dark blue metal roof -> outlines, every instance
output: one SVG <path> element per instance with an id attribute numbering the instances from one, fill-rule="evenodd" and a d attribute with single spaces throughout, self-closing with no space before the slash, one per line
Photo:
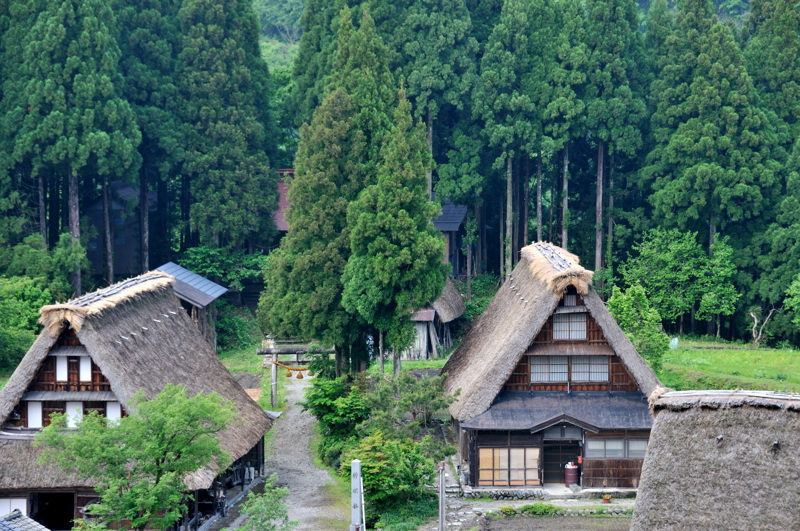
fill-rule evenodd
<path id="1" fill-rule="evenodd" d="M 439 231 L 448 232 L 457 231 L 464 219 L 467 211 L 467 205 L 455 205 L 449 201 L 445 201 L 442 205 L 442 213 L 440 216 L 433 220 L 434 227 Z"/>
<path id="2" fill-rule="evenodd" d="M 461 424 L 465 428 L 479 430 L 525 430 L 538 431 L 560 422 L 568 422 L 592 431 L 619 429 L 635 430 L 652 428 L 652 419 L 646 399 L 641 392 L 540 392 L 506 391 L 500 393 L 490 408 L 480 415 Z"/>
<path id="3" fill-rule="evenodd" d="M 222 286 L 172 262 L 169 262 L 157 268 L 157 270 L 172 276 L 176 279 L 173 287 L 178 297 L 187 301 L 196 306 L 205 307 L 219 297 L 229 290 Z"/>

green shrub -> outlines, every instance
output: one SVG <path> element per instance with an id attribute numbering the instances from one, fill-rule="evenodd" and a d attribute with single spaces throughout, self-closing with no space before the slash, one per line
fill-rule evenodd
<path id="1" fill-rule="evenodd" d="M 502 506 L 498 508 L 498 512 L 505 516 L 506 517 L 511 517 L 516 516 L 517 512 L 517 509 L 513 506 Z"/>
<path id="2" fill-rule="evenodd" d="M 561 509 L 551 504 L 547 504 L 539 502 L 536 503 L 522 506 L 518 509 L 524 516 L 554 516 L 562 513 Z"/>
<path id="3" fill-rule="evenodd" d="M 428 519 L 437 515 L 438 511 L 438 501 L 435 495 L 429 493 L 418 499 L 402 503 L 392 504 L 385 508 L 378 518 L 374 523 L 368 520 L 368 524 L 372 526 L 376 529 L 380 529 L 386 531 L 415 531 Z"/>
<path id="4" fill-rule="evenodd" d="M 217 338 L 219 347 L 224 350 L 230 349 L 242 346 L 251 342 L 254 337 L 259 337 L 261 333 L 257 325 L 254 317 L 248 308 L 244 307 L 237 307 L 223 300 L 218 300 L 217 304 L 219 312 L 216 323 Z"/>
<path id="5" fill-rule="evenodd" d="M 309 372 L 313 375 L 320 378 L 331 380 L 336 379 L 336 364 L 335 359 L 332 359 L 328 352 L 312 349 L 309 353 L 310 360 L 308 364 Z"/>
<path id="6" fill-rule="evenodd" d="M 375 515 L 380 514 L 389 505 L 421 499 L 428 494 L 425 488 L 426 484 L 432 482 L 435 474 L 435 465 L 433 460 L 424 455 L 419 446 L 410 440 L 386 439 L 382 433 L 378 431 L 358 443 L 358 445 L 346 451 L 342 456 L 341 471 L 345 476 L 349 476 L 351 461 L 358 458 L 361 462 L 361 468 L 367 506 Z"/>
<path id="7" fill-rule="evenodd" d="M 622 329 L 631 340 L 637 350 L 648 362 L 655 372 L 660 370 L 662 358 L 669 348 L 669 338 L 661 329 L 661 318 L 657 310 L 650 305 L 643 287 L 637 284 L 623 291 L 614 286 L 612 297 L 608 300 L 608 309 Z"/>

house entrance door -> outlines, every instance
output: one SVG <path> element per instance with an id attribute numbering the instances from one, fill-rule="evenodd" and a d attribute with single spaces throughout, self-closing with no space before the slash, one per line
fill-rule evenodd
<path id="1" fill-rule="evenodd" d="M 564 483 L 565 477 L 564 465 L 570 461 L 576 464 L 580 453 L 580 448 L 577 442 L 546 442 L 544 443 L 542 465 L 543 463 L 543 481 L 546 483 Z"/>

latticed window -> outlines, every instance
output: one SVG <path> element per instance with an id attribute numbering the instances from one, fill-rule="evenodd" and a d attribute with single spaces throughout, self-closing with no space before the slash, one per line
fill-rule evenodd
<path id="1" fill-rule="evenodd" d="M 605 356 L 574 356 L 572 359 L 572 381 L 598 382 L 604 382 L 608 381 L 608 358 Z"/>
<path id="2" fill-rule="evenodd" d="M 557 313 L 553 315 L 553 340 L 584 340 L 587 338 L 586 331 L 586 312 L 580 312 L 578 313 Z"/>
<path id="3" fill-rule="evenodd" d="M 506 447 L 504 448 L 478 448 L 478 455 L 479 459 L 478 486 L 510 486 L 539 485 L 539 461 L 540 449 L 535 447 Z"/>
<path id="4" fill-rule="evenodd" d="M 569 373 L 567 356 L 531 356 L 531 381 L 540 383 L 559 382 L 567 382 Z"/>
<path id="5" fill-rule="evenodd" d="M 585 443 L 585 456 L 589 459 L 619 459 L 624 458 L 641 459 L 644 457 L 647 446 L 647 439 L 587 439 Z"/>

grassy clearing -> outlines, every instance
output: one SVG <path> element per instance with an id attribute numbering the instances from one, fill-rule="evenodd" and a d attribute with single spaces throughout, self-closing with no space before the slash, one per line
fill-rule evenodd
<path id="1" fill-rule="evenodd" d="M 447 361 L 447 357 L 424 360 L 401 361 L 401 370 L 430 369 L 432 368 L 441 369 Z M 391 358 L 387 357 L 384 364 L 384 375 L 393 375 L 393 361 Z M 366 372 L 370 375 L 378 375 L 380 372 L 380 365 L 378 361 L 373 361 Z"/>
<path id="2" fill-rule="evenodd" d="M 800 393 L 800 351 L 785 349 L 754 348 L 748 345 L 726 343 L 693 339 L 680 342 L 681 347 L 669 351 L 662 360 L 663 367 L 658 376 L 665 385 L 674 389 L 738 389 L 769 390 Z"/>
<path id="3" fill-rule="evenodd" d="M 286 406 L 286 400 L 284 391 L 286 378 L 282 376 L 284 372 L 279 367 L 277 380 L 278 384 L 277 401 L 276 406 L 272 407 L 270 403 L 271 379 L 271 369 L 264 366 L 265 357 L 256 353 L 256 349 L 260 346 L 260 340 L 254 339 L 245 345 L 224 351 L 220 351 L 219 357 L 224 366 L 231 372 L 247 372 L 261 376 L 262 393 L 258 402 L 262 408 L 281 412 Z"/>

